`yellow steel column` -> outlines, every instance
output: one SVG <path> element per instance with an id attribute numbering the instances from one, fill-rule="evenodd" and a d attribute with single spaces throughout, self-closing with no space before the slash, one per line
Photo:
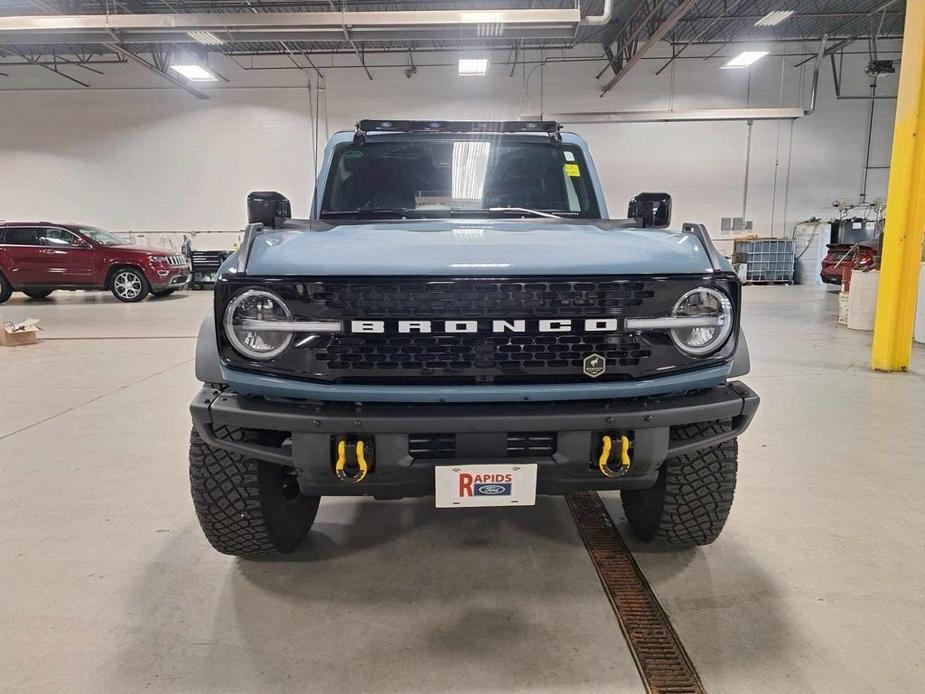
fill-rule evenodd
<path id="1" fill-rule="evenodd" d="M 887 371 L 903 371 L 908 369 L 911 355 L 918 280 L 925 232 L 925 0 L 909 0 L 906 4 L 905 26 L 889 180 L 883 250 L 871 362 L 872 368 Z"/>

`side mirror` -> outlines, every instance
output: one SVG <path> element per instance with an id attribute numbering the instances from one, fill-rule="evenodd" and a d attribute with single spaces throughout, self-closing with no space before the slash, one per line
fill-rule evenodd
<path id="1" fill-rule="evenodd" d="M 275 228 L 275 220 L 278 218 L 291 219 L 291 208 L 290 201 L 280 193 L 272 191 L 251 192 L 247 197 L 248 217 L 248 224 L 261 223 L 267 227 Z"/>
<path id="2" fill-rule="evenodd" d="M 639 220 L 642 227 L 665 228 L 670 224 L 672 197 L 667 193 L 660 192 L 658 193 L 641 193 L 632 198 L 629 203 L 627 217 Z"/>

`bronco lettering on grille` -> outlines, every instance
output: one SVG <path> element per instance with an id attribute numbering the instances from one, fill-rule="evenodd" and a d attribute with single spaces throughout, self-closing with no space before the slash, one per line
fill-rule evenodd
<path id="1" fill-rule="evenodd" d="M 547 333 L 598 332 L 620 332 L 620 324 L 618 318 L 590 318 L 586 319 L 490 320 L 445 320 L 441 321 L 415 320 L 382 321 L 376 320 L 354 320 L 349 323 L 349 332 L 357 334 L 383 334 L 388 333 L 409 334 L 413 333 L 428 334 L 466 334 L 489 333 L 493 334 L 522 333 L 530 332 Z"/>

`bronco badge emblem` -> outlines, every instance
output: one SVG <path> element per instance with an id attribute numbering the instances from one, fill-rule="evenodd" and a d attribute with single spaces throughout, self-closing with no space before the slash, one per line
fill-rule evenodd
<path id="1" fill-rule="evenodd" d="M 604 357 L 596 353 L 587 356 L 583 361 L 583 370 L 586 375 L 592 378 L 596 378 L 605 372 L 606 364 Z"/>

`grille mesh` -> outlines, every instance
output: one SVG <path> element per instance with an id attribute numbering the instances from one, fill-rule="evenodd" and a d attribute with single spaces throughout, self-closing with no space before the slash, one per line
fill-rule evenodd
<path id="1" fill-rule="evenodd" d="M 513 457 L 552 456 L 556 450 L 557 441 L 555 432 L 512 432 L 507 434 L 507 455 Z"/>
<path id="2" fill-rule="evenodd" d="M 446 281 L 373 283 L 357 282 L 320 283 L 307 286 L 308 299 L 323 305 L 329 314 L 341 317 L 395 318 L 484 317 L 520 318 L 531 317 L 545 318 L 567 316 L 572 318 L 617 316 L 653 297 L 655 291 L 643 281 L 615 280 L 591 281 L 462 281 Z"/>
<path id="3" fill-rule="evenodd" d="M 448 433 L 444 434 L 410 434 L 409 439 L 409 454 L 414 458 L 434 459 L 449 458 L 455 456 L 456 442 L 455 434 Z"/>
<path id="4" fill-rule="evenodd" d="M 557 437 L 555 432 L 508 432 L 506 436 L 504 453 L 510 457 L 539 457 L 552 456 L 557 451 Z M 418 459 L 443 459 L 456 457 L 456 434 L 448 433 L 419 433 L 409 435 L 408 442 L 409 455 Z"/>
<path id="5" fill-rule="evenodd" d="M 584 358 L 591 353 L 598 353 L 606 359 L 608 367 L 634 367 L 651 355 L 651 350 L 642 347 L 633 335 L 529 335 L 484 337 L 416 335 L 412 336 L 356 335 L 337 338 L 315 357 L 330 370 L 400 370 L 461 372 L 471 369 L 485 370 L 518 371 L 526 369 L 579 369 Z"/>

